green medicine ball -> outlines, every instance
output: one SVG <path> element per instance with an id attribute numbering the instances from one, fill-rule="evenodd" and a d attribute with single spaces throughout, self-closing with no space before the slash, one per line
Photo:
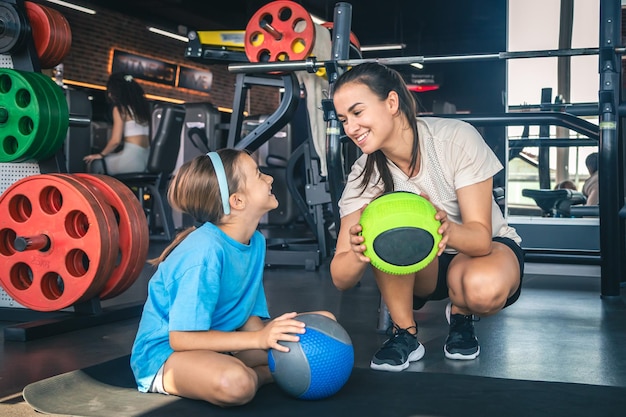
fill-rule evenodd
<path id="1" fill-rule="evenodd" d="M 415 273 L 429 264 L 436 256 L 441 235 L 437 232 L 441 223 L 435 219 L 436 209 L 427 199 L 416 194 L 408 192 L 392 192 L 380 196 L 367 205 L 362 214 L 360 222 L 366 248 L 364 255 L 370 258 L 372 265 L 382 271 L 390 274 L 399 275 Z"/>

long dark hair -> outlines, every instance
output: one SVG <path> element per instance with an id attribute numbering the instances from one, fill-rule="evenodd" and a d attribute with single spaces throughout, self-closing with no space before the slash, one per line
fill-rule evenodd
<path id="1" fill-rule="evenodd" d="M 113 107 L 117 107 L 124 116 L 130 116 L 141 124 L 149 123 L 151 117 L 150 108 L 143 89 L 134 79 L 131 75 L 126 75 L 122 73 L 114 73 L 110 75 L 107 84 L 107 99 Z"/>
<path id="2" fill-rule="evenodd" d="M 168 200 L 173 208 L 189 215 L 199 224 L 209 222 L 219 226 L 223 220 L 224 212 L 219 185 L 211 159 L 206 155 L 200 155 L 182 165 L 171 181 L 168 190 Z M 217 151 L 223 164 L 229 190 L 231 194 L 241 189 L 245 181 L 244 177 L 238 165 L 241 155 L 248 153 L 244 150 L 225 148 Z M 194 225 L 180 232 L 172 242 L 162 253 L 158 258 L 150 260 L 151 264 L 156 265 L 163 261 L 176 246 L 197 227 Z"/>
<path id="3" fill-rule="evenodd" d="M 399 73 L 395 70 L 378 63 L 365 63 L 356 66 L 342 74 L 335 83 L 334 89 L 335 93 L 344 86 L 351 83 L 358 83 L 366 86 L 381 100 L 385 100 L 391 91 L 395 91 L 399 98 L 399 110 L 406 118 L 413 133 L 414 138 L 411 151 L 411 156 L 409 168 L 411 173 L 416 166 L 417 162 L 419 137 L 415 120 L 417 113 L 417 103 Z M 383 152 L 379 150 L 368 155 L 360 186 L 364 190 L 374 173 L 374 168 L 376 167 L 384 186 L 384 192 L 393 191 L 393 179 L 387 163 L 387 159 Z"/>

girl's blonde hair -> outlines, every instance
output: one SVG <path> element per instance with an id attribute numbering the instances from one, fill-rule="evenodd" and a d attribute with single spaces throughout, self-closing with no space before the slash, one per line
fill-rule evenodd
<path id="1" fill-rule="evenodd" d="M 193 218 L 197 224 L 208 222 L 218 225 L 223 221 L 224 211 L 218 181 L 212 161 L 207 155 L 200 155 L 182 165 L 171 181 L 168 190 L 168 200 L 172 208 L 187 214 Z M 238 167 L 239 158 L 247 151 L 227 148 L 217 151 L 223 164 L 228 186 L 229 194 L 240 190 L 245 180 L 241 171 Z M 198 227 L 194 225 L 180 232 L 159 257 L 148 261 L 153 265 L 157 265 L 164 260 L 179 243 Z"/>

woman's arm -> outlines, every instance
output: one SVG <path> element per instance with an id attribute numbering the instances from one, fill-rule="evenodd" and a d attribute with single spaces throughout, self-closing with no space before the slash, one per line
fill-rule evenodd
<path id="1" fill-rule="evenodd" d="M 483 256 L 489 254 L 491 250 L 492 236 L 492 190 L 493 180 L 490 178 L 487 180 L 461 188 L 457 190 L 457 196 L 461 214 L 462 224 L 458 224 L 453 222 L 448 222 L 448 237 L 447 246 L 457 250 L 460 252 L 470 256 Z"/>
<path id="2" fill-rule="evenodd" d="M 113 123 L 111 135 L 106 145 L 99 154 L 92 154 L 88 155 L 83 158 L 84 162 L 89 163 L 94 160 L 99 159 L 113 152 L 121 144 L 123 137 L 124 121 L 117 107 L 113 107 Z"/>
<path id="3" fill-rule="evenodd" d="M 363 253 L 366 248 L 363 237 L 358 234 L 363 230 L 359 223 L 362 209 L 342 217 L 335 253 L 330 265 L 331 276 L 334 284 L 339 290 L 345 290 L 353 287 L 360 281 L 370 261 Z"/>
<path id="4" fill-rule="evenodd" d="M 123 137 L 124 121 L 118 108 L 114 106 L 113 111 L 113 123 L 111 135 L 104 149 L 100 153 L 103 157 L 113 152 L 122 142 Z"/>

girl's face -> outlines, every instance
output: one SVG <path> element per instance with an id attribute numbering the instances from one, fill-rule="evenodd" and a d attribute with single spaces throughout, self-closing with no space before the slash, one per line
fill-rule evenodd
<path id="1" fill-rule="evenodd" d="M 385 147 L 394 130 L 394 115 L 397 114 L 398 106 L 397 94 L 393 90 L 385 100 L 380 100 L 369 87 L 363 84 L 352 82 L 344 85 L 334 93 L 333 100 L 338 119 L 342 124 L 346 134 L 364 153 L 368 154 Z"/>
<path id="2" fill-rule="evenodd" d="M 244 154 L 240 156 L 239 164 L 239 168 L 245 181 L 243 193 L 245 194 L 247 202 L 247 206 L 255 208 L 262 214 L 278 207 L 278 202 L 275 196 L 272 192 L 273 177 L 265 174 L 260 171 L 257 164 L 251 156 Z"/>

